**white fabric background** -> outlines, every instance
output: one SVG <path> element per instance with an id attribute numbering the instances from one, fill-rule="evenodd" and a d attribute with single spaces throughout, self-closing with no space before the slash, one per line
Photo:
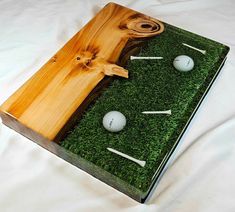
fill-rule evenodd
<path id="1" fill-rule="evenodd" d="M 49 211 L 55 212 L 66 211 L 131 211 L 135 212 L 144 211 L 176 211 L 235 211 L 235 117 L 235 49 L 235 1 L 229 0 L 145 0 L 114 1 L 164 21 L 229 45 L 231 49 L 227 62 L 192 122 L 184 138 L 174 161 L 164 175 L 153 195 L 146 204 L 142 205 L 55 156 L 18 134 L 3 125 L 0 125 L 0 211 L 34 212 Z M 32 75 L 88 21 L 109 1 L 93 0 L 49 0 L 24 0 L 20 1 L 8 0 L 0 0 L 0 104 Z"/>

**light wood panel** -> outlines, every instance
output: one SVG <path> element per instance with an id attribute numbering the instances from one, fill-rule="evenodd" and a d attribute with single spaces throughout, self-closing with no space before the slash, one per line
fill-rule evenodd
<path id="1" fill-rule="evenodd" d="M 104 81 L 105 76 L 111 76 L 116 75 L 120 77 L 128 78 L 128 71 L 121 66 L 125 63 L 129 56 L 135 52 L 140 44 L 147 38 L 158 35 L 164 30 L 163 24 L 157 20 L 137 12 L 113 3 L 109 3 L 84 27 L 37 72 L 0 107 L 0 113 L 5 124 L 34 140 L 38 138 L 37 134 L 51 141 L 58 141 L 72 124 L 81 114 L 94 98 L 94 94 L 100 90 L 107 81 Z M 31 133 L 27 135 L 27 129 L 31 129 Z M 25 130 L 18 130 L 25 127 Z M 31 134 L 35 131 L 35 135 Z"/>

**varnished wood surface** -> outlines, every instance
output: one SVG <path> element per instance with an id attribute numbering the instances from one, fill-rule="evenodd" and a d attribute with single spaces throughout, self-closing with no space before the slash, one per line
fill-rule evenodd
<path id="1" fill-rule="evenodd" d="M 37 72 L 0 107 L 0 115 L 4 117 L 3 122 L 14 129 L 15 127 L 10 125 L 12 119 L 17 120 L 17 127 L 29 129 L 49 140 L 58 140 L 71 124 L 82 112 L 91 100 L 88 100 L 89 95 L 96 87 L 104 79 L 105 75 L 111 76 L 116 75 L 123 77 L 128 78 L 128 71 L 121 67 L 126 61 L 128 56 L 137 50 L 141 39 L 145 39 L 159 34 L 164 30 L 164 25 L 157 20 L 149 17 L 137 12 L 113 3 L 109 3 L 84 27 Z M 38 139 L 33 136 L 28 136 L 33 140 Z M 90 98 L 94 98 L 92 94 Z"/>

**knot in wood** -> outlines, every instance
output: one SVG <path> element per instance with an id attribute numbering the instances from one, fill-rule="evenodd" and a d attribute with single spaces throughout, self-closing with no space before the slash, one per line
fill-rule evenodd
<path id="1" fill-rule="evenodd" d="M 76 56 L 76 60 L 78 64 L 82 64 L 85 67 L 89 69 L 93 69 L 92 68 L 94 64 L 94 60 L 97 58 L 96 54 L 89 51 L 83 51 L 85 52 L 78 53 Z"/>
<path id="2" fill-rule="evenodd" d="M 159 34 L 164 31 L 164 26 L 161 22 L 157 20 L 141 14 L 135 14 L 133 15 L 132 15 L 128 18 L 120 23 L 119 27 L 121 30 L 125 30 L 125 29 L 129 30 L 129 36 L 134 37 L 140 37 L 138 38 L 145 37 L 150 37 Z"/>

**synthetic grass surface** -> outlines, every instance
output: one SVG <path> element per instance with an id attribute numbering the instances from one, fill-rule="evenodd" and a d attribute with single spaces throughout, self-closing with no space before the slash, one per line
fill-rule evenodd
<path id="1" fill-rule="evenodd" d="M 98 166 L 138 189 L 143 193 L 148 190 L 157 169 L 163 159 L 173 146 L 209 84 L 217 71 L 226 54 L 228 49 L 223 45 L 177 28 L 165 23 L 165 31 L 149 41 L 147 41 L 145 47 L 142 48 L 139 56 L 163 56 L 164 60 L 137 60 L 129 61 L 126 67 L 129 71 L 129 79 L 115 78 L 111 85 L 105 90 L 100 98 L 88 110 L 79 122 L 76 127 L 72 130 L 61 144 L 61 146 Z M 102 125 L 103 116 L 108 112 L 114 110 L 122 112 L 127 117 L 127 124 L 123 131 L 116 133 L 107 132 Z M 184 73 L 178 71 L 171 65 L 175 57 L 184 54 L 193 58 L 195 65 L 194 69 L 190 72 Z M 146 166 L 143 168 L 138 165 L 107 150 L 108 146 L 138 159 L 146 161 Z M 141 114 L 142 111 L 150 110 L 167 110 L 172 109 L 172 116 L 160 115 L 151 115 Z M 207 51 L 206 55 L 182 45 L 183 42 L 196 47 Z"/>

